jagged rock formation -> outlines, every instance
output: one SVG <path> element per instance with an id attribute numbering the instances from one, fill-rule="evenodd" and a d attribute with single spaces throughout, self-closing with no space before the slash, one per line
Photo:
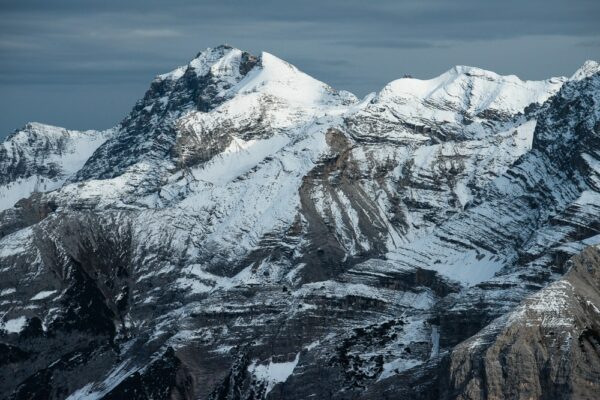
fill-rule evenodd
<path id="1" fill-rule="evenodd" d="M 589 61 L 571 77 L 532 82 L 470 67 L 457 67 L 430 81 L 403 78 L 362 99 L 319 82 L 267 52 L 256 56 L 224 45 L 201 53 L 186 66 L 157 77 L 126 119 L 108 132 L 75 132 L 33 123 L 14 133 L 0 146 L 0 164 L 10 171 L 0 178 L 0 394 L 5 398 L 138 399 L 187 398 L 225 399 L 390 398 L 584 398 L 595 392 L 598 374 L 597 252 L 600 206 L 600 64 Z M 574 316 L 563 324 L 546 324 L 550 314 Z M 549 299 L 561 299 L 554 310 L 540 307 Z M 571 347 L 557 346 L 569 337 Z"/>

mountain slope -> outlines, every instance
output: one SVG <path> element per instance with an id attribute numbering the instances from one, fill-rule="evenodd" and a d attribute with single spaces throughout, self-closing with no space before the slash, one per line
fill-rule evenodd
<path id="1" fill-rule="evenodd" d="M 571 77 L 532 82 L 469 67 L 457 67 L 427 82 L 403 77 L 364 99 L 334 89 L 268 53 L 255 56 L 225 45 L 201 53 L 187 65 L 157 77 L 127 118 L 107 133 L 75 133 L 33 125 L 24 129 L 23 150 L 0 153 L 0 164 L 19 165 L 0 188 L 15 198 L 14 182 L 34 176 L 53 179 L 47 190 L 24 189 L 24 200 L 0 213 L 0 344 L 7 355 L 1 360 L 0 393 L 9 398 L 287 398 L 379 398 L 405 394 L 421 398 L 456 397 L 459 392 L 446 381 L 430 377 L 456 373 L 450 361 L 460 356 L 460 343 L 517 306 L 524 299 L 558 279 L 568 269 L 567 259 L 598 241 L 598 143 L 600 107 L 600 66 L 590 61 Z M 3 146 L 10 149 L 18 135 L 13 135 Z"/>
<path id="2" fill-rule="evenodd" d="M 92 131 L 79 132 L 37 123 L 31 123 L 13 133 L 0 145 L 0 163 L 4 172 L 0 178 L 0 211 L 9 208 L 22 198 L 27 198 L 33 192 L 44 192 L 54 190 L 58 188 L 80 169 L 97 148 L 113 135 L 112 130 L 102 132 Z"/>

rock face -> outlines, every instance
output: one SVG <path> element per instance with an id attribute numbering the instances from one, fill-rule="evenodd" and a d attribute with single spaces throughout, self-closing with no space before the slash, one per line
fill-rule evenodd
<path id="1" fill-rule="evenodd" d="M 224 45 L 201 53 L 187 65 L 156 78 L 143 98 L 117 127 L 104 132 L 76 132 L 32 123 L 9 137 L 0 147 L 0 163 L 8 172 L 0 180 L 0 398 L 170 399 L 533 398 L 594 398 L 599 380 L 598 245 L 600 241 L 600 65 L 589 61 L 571 77 L 533 82 L 461 65 L 428 82 L 405 77 L 360 100 L 348 92 L 338 91 L 268 53 L 256 56 Z"/>
<path id="2" fill-rule="evenodd" d="M 588 248 L 570 260 L 570 270 L 563 277 L 529 298 L 514 311 L 495 320 L 480 332 L 455 348 L 450 355 L 450 397 L 463 399 L 504 398 L 545 398 L 549 399 L 594 398 L 600 393 L 600 251 L 596 248 Z"/>

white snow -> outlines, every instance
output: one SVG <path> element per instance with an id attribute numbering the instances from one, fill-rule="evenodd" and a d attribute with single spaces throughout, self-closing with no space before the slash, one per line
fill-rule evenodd
<path id="1" fill-rule="evenodd" d="M 248 372 L 252 373 L 256 378 L 256 379 L 265 383 L 266 387 L 265 395 L 269 393 L 276 384 L 285 382 L 292 374 L 299 360 L 300 353 L 298 353 L 293 361 L 277 363 L 270 360 L 268 364 L 257 364 L 255 360 L 248 368 Z"/>
<path id="2" fill-rule="evenodd" d="M 571 77 L 570 80 L 579 81 L 599 72 L 600 72 L 600 63 L 596 61 L 591 60 L 587 60 L 582 67 L 577 70 Z"/>
<path id="3" fill-rule="evenodd" d="M 17 163 L 24 157 L 26 163 L 44 167 L 53 165 L 61 172 L 58 176 L 51 179 L 43 176 L 35 175 L 19 177 L 5 185 L 0 185 L 0 211 L 11 207 L 20 199 L 29 197 L 33 192 L 43 192 L 52 191 L 62 186 L 64 182 L 79 170 L 98 147 L 114 134 L 114 130 L 100 131 L 74 131 L 48 125 L 36 123 L 30 123 L 26 127 L 0 144 L 10 156 L 5 162 Z"/>
<path id="4" fill-rule="evenodd" d="M 184 74 L 187 68 L 186 66 L 181 66 L 171 71 L 171 72 L 159 75 L 158 76 L 157 78 L 161 80 L 176 80 L 182 77 Z"/>
<path id="5" fill-rule="evenodd" d="M 286 145 L 290 139 L 286 136 L 282 135 L 263 140 L 252 140 L 246 141 L 234 137 L 230 145 L 221 153 L 202 166 L 194 169 L 190 171 L 195 180 L 209 182 L 215 185 L 223 185 L 229 182 L 235 178 L 242 175 L 255 166 L 269 155 L 276 153 Z"/>
<path id="6" fill-rule="evenodd" d="M 94 383 L 89 383 L 72 393 L 66 400 L 95 400 L 100 399 L 113 389 L 125 379 L 137 370 L 139 369 L 133 366 L 132 368 L 130 360 L 126 360 L 118 365 L 111 371 L 107 375 L 102 382 Z"/>
<path id="7" fill-rule="evenodd" d="M 505 264 L 506 260 L 501 258 L 495 258 L 493 254 L 460 248 L 454 249 L 440 246 L 439 240 L 432 236 L 425 236 L 387 254 L 388 259 L 398 261 L 406 262 L 406 253 L 417 255 L 422 254 L 429 254 L 428 263 L 420 267 L 436 271 L 446 277 L 468 286 L 476 285 L 493 277 Z M 437 253 L 441 253 L 438 262 L 433 262 Z"/>
<path id="8" fill-rule="evenodd" d="M 17 318 L 4 321 L 0 321 L 0 329 L 2 329 L 8 332 L 9 333 L 20 333 L 23 329 L 25 326 L 27 322 L 27 318 L 23 316 Z"/>
<path id="9" fill-rule="evenodd" d="M 240 94 L 246 94 L 255 92 L 259 92 L 271 95 L 284 100 L 290 104 L 302 105 L 310 107 L 317 105 L 327 105 L 329 98 L 333 91 L 330 87 L 301 72 L 294 66 L 278 58 L 267 52 L 263 52 L 260 59 L 261 67 L 253 70 L 232 90 Z"/>
<path id="10" fill-rule="evenodd" d="M 574 289 L 570 282 L 565 280 L 561 280 L 551 284 L 539 292 L 533 295 L 520 307 L 511 316 L 511 318 L 519 318 L 519 316 L 528 313 L 533 313 L 536 317 L 527 319 L 533 324 L 540 324 L 545 327 L 572 327 L 574 323 L 573 316 L 569 313 L 568 300 L 574 298 L 573 293 Z"/>
<path id="11" fill-rule="evenodd" d="M 312 342 L 311 343 L 304 347 L 307 351 L 310 351 L 315 348 L 321 343 L 319 342 L 321 341 L 317 340 Z"/>
<path id="12" fill-rule="evenodd" d="M 473 196 L 470 190 L 463 181 L 458 181 L 455 186 L 454 191 L 462 207 L 464 207 L 468 202 L 472 200 Z"/>
<path id="13" fill-rule="evenodd" d="M 197 294 L 210 292 L 213 288 L 212 286 L 208 286 L 198 281 L 198 280 L 182 278 L 178 278 L 175 283 L 181 288 L 190 292 L 190 293 Z"/>
<path id="14" fill-rule="evenodd" d="M 432 307 L 434 299 L 432 294 L 428 291 L 417 292 L 404 291 L 382 288 L 377 288 L 361 283 L 348 283 L 329 280 L 306 284 L 297 290 L 293 292 L 293 296 L 301 298 L 316 294 L 328 298 L 344 298 L 350 296 L 361 297 L 369 299 L 375 299 L 387 303 L 425 310 Z"/>
<path id="15" fill-rule="evenodd" d="M 43 291 L 39 292 L 34 296 L 30 299 L 34 301 L 38 300 L 42 300 L 47 298 L 53 295 L 58 291 L 54 290 L 50 290 L 48 291 Z"/>
<path id="16" fill-rule="evenodd" d="M 28 249 L 31 245 L 32 234 L 33 232 L 31 226 L 20 230 L 4 237 L 5 238 L 0 239 L 0 259 L 17 255 Z"/>
<path id="17" fill-rule="evenodd" d="M 380 103 L 390 101 L 400 105 L 400 110 L 405 111 L 407 115 L 425 112 L 429 113 L 427 107 L 418 107 L 419 102 L 449 103 L 474 115 L 487 109 L 492 109 L 515 114 L 523 111 L 526 106 L 532 103 L 541 103 L 560 89 L 566 78 L 554 78 L 543 81 L 523 81 L 514 75 L 502 76 L 490 71 L 468 66 L 457 66 L 438 77 L 428 80 L 422 80 L 410 78 L 403 78 L 389 83 L 378 95 L 376 101 Z M 438 111 L 436 116 L 432 114 L 426 116 L 435 119 L 453 121 L 454 117 L 451 112 Z"/>
<path id="18" fill-rule="evenodd" d="M 29 197 L 33 192 L 40 191 L 53 190 L 59 187 L 63 183 L 60 181 L 54 181 L 48 180 L 44 183 L 40 177 L 36 176 L 32 176 L 24 179 L 18 179 L 5 185 L 0 186 L 0 211 L 13 207 L 15 203 L 21 199 Z"/>
<path id="19" fill-rule="evenodd" d="M 3 296 L 11 294 L 16 292 L 16 288 L 7 288 L 0 291 L 0 296 Z"/>

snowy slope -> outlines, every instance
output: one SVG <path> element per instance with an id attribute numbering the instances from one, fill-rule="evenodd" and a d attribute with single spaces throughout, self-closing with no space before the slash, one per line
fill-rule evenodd
<path id="1" fill-rule="evenodd" d="M 29 197 L 30 193 L 51 191 L 58 188 L 80 169 L 97 148 L 101 145 L 113 134 L 112 130 L 100 132 L 96 131 L 79 132 L 37 123 L 31 123 L 10 135 L 0 146 L 0 165 L 3 171 L 0 181 L 0 211 L 11 207 L 20 199 Z"/>
<path id="2" fill-rule="evenodd" d="M 421 80 L 410 78 L 403 78 L 392 82 L 383 88 L 381 92 L 372 98 L 361 111 L 350 117 L 357 135 L 364 136 L 371 126 L 391 140 L 411 141 L 413 136 L 412 132 L 424 133 L 435 140 L 454 140 L 479 139 L 502 129 L 502 125 L 525 111 L 526 106 L 541 104 L 560 89 L 566 78 L 553 78 L 543 81 L 523 81 L 515 76 L 501 76 L 489 71 L 471 67 L 458 66 L 435 78 L 428 80 Z"/>
<path id="3" fill-rule="evenodd" d="M 43 389 L 56 398 L 125 398 L 142 387 L 155 397 L 234 398 L 236 392 L 255 398 L 321 398 L 333 389 L 341 397 L 358 397 L 403 374 L 424 374 L 449 349 L 519 303 L 526 296 L 559 278 L 568 257 L 598 242 L 600 183 L 597 149 L 600 82 L 597 63 L 589 62 L 571 77 L 532 82 L 471 67 L 456 67 L 432 80 L 399 79 L 361 101 L 349 93 L 333 89 L 267 52 L 258 57 L 226 45 L 201 52 L 187 65 L 156 77 L 145 95 L 122 122 L 108 132 L 77 132 L 33 124 L 5 141 L 0 161 L 12 168 L 3 185 L 6 209 L 0 216 L 0 308 L 4 343 L 21 365 L 14 382 L 0 381 L 0 391 L 17 397 Z M 26 202 L 12 209 L 12 203 L 35 192 Z M 43 369 L 47 381 L 34 374 Z M 73 374 L 82 365 L 86 373 Z"/>

